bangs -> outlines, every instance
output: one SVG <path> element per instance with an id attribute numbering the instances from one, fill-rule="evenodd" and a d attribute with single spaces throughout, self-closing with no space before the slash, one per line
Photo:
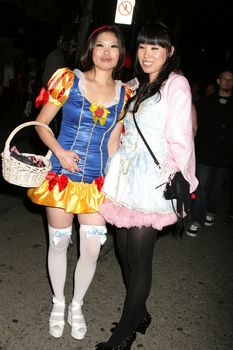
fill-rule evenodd
<path id="1" fill-rule="evenodd" d="M 169 34 L 167 30 L 164 26 L 158 25 L 151 25 L 141 30 L 138 36 L 137 42 L 137 46 L 141 44 L 156 45 L 158 45 L 164 48 L 170 48 L 171 46 L 171 39 Z"/>
<path id="2" fill-rule="evenodd" d="M 169 45 L 167 45 L 167 41 L 157 37 L 155 38 L 156 37 L 151 38 L 145 37 L 142 37 L 138 38 L 138 45 L 142 44 L 153 45 L 158 45 L 164 48 L 165 48 Z"/>

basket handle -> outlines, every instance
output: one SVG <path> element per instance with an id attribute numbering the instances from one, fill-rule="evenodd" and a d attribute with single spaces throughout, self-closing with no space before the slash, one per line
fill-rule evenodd
<path id="1" fill-rule="evenodd" d="M 9 155 L 10 153 L 9 149 L 10 147 L 10 143 L 13 138 L 16 134 L 16 133 L 25 127 L 35 125 L 43 127 L 47 129 L 53 136 L 54 134 L 50 127 L 43 123 L 36 121 L 31 121 L 23 123 L 18 126 L 11 132 L 6 141 L 4 149 L 4 154 Z M 51 150 L 48 150 L 47 155 L 46 153 L 45 158 L 49 160 L 51 158 L 52 152 Z"/>

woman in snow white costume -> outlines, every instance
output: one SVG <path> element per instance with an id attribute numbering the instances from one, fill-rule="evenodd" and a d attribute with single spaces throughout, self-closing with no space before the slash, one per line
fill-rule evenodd
<path id="1" fill-rule="evenodd" d="M 77 214 L 80 227 L 80 255 L 74 275 L 74 295 L 68 310 L 68 322 L 71 327 L 71 336 L 77 339 L 83 339 L 87 329 L 85 321 L 81 308 L 85 294 L 93 278 L 101 245 L 105 242 L 107 232 L 104 219 L 99 215 L 98 210 L 104 199 L 104 194 L 100 192 L 105 174 L 105 167 L 108 157 L 113 155 L 118 148 L 122 125 L 119 121 L 130 92 L 119 80 L 114 80 L 124 61 L 125 49 L 122 36 L 117 26 L 104 26 L 92 32 L 88 39 L 85 52 L 81 60 L 83 72 L 77 69 L 71 71 L 67 68 L 60 69 L 54 73 L 48 84 L 48 90 L 38 96 L 37 101 L 45 102 L 47 96 L 48 101 L 43 107 L 37 118 L 41 122 L 49 125 L 62 106 L 62 120 L 60 132 L 57 141 L 46 128 L 35 127 L 42 141 L 53 151 L 52 162 L 52 170 L 41 185 L 34 189 L 29 189 L 28 195 L 33 202 L 46 207 L 49 237 L 48 266 L 53 292 L 53 306 L 49 322 L 49 333 L 56 338 L 63 335 L 65 306 L 64 287 L 66 278 L 67 258 L 67 249 L 71 238 L 73 217 Z"/>

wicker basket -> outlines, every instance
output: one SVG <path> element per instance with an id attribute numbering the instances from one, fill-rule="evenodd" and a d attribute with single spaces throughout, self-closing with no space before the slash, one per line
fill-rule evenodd
<path id="1" fill-rule="evenodd" d="M 45 165 L 44 167 L 38 167 L 29 165 L 22 162 L 16 159 L 10 155 L 10 143 L 12 139 L 18 131 L 25 127 L 35 125 L 41 126 L 47 129 L 53 134 L 52 130 L 46 125 L 40 122 L 34 121 L 30 121 L 32 122 L 27 122 L 20 125 L 13 130 L 9 136 L 6 141 L 4 150 L 2 154 L 2 170 L 3 178 L 8 182 L 15 185 L 23 187 L 36 187 L 40 185 L 43 181 L 48 173 L 51 169 L 51 164 L 50 160 L 52 153 L 50 149 L 45 156 L 36 155 L 27 153 L 22 153 L 22 155 L 27 156 L 34 156 L 38 159 L 41 159 Z"/>

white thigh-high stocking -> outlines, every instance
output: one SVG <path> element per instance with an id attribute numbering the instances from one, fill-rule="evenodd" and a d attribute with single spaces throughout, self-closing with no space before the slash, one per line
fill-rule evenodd
<path id="1" fill-rule="evenodd" d="M 75 284 L 74 289 L 74 299 L 77 303 L 81 303 L 90 285 L 95 273 L 96 267 L 101 245 L 105 242 L 106 238 L 106 233 L 107 231 L 106 226 L 80 225 L 80 256 L 76 267 L 74 279 Z"/>
<path id="2" fill-rule="evenodd" d="M 69 307 L 68 318 L 68 323 L 72 326 L 71 333 L 72 337 L 79 339 L 83 339 L 86 333 L 87 329 L 85 320 L 82 311 L 81 307 L 83 303 L 83 299 L 90 285 L 94 275 L 96 268 L 97 261 L 99 254 L 101 245 L 105 242 L 106 238 L 106 234 L 107 230 L 105 226 L 80 225 L 80 256 L 76 267 L 74 279 L 74 296 L 72 302 Z"/>
<path id="3" fill-rule="evenodd" d="M 72 232 L 72 226 L 64 229 L 60 229 L 54 228 L 49 225 L 48 224 L 49 238 L 48 265 L 49 273 L 54 295 L 53 300 L 53 306 L 49 321 L 49 333 L 54 337 L 58 338 L 62 336 L 65 322 L 64 321 L 65 306 L 64 289 L 65 281 L 66 277 L 67 263 L 67 250 Z"/>
<path id="4" fill-rule="evenodd" d="M 60 301 L 64 300 L 64 288 L 66 276 L 67 266 L 67 250 L 71 236 L 72 232 L 72 226 L 66 228 L 60 229 L 54 228 L 49 225 L 48 224 L 49 238 L 48 265 L 49 273 L 54 295 L 56 299 Z"/>

